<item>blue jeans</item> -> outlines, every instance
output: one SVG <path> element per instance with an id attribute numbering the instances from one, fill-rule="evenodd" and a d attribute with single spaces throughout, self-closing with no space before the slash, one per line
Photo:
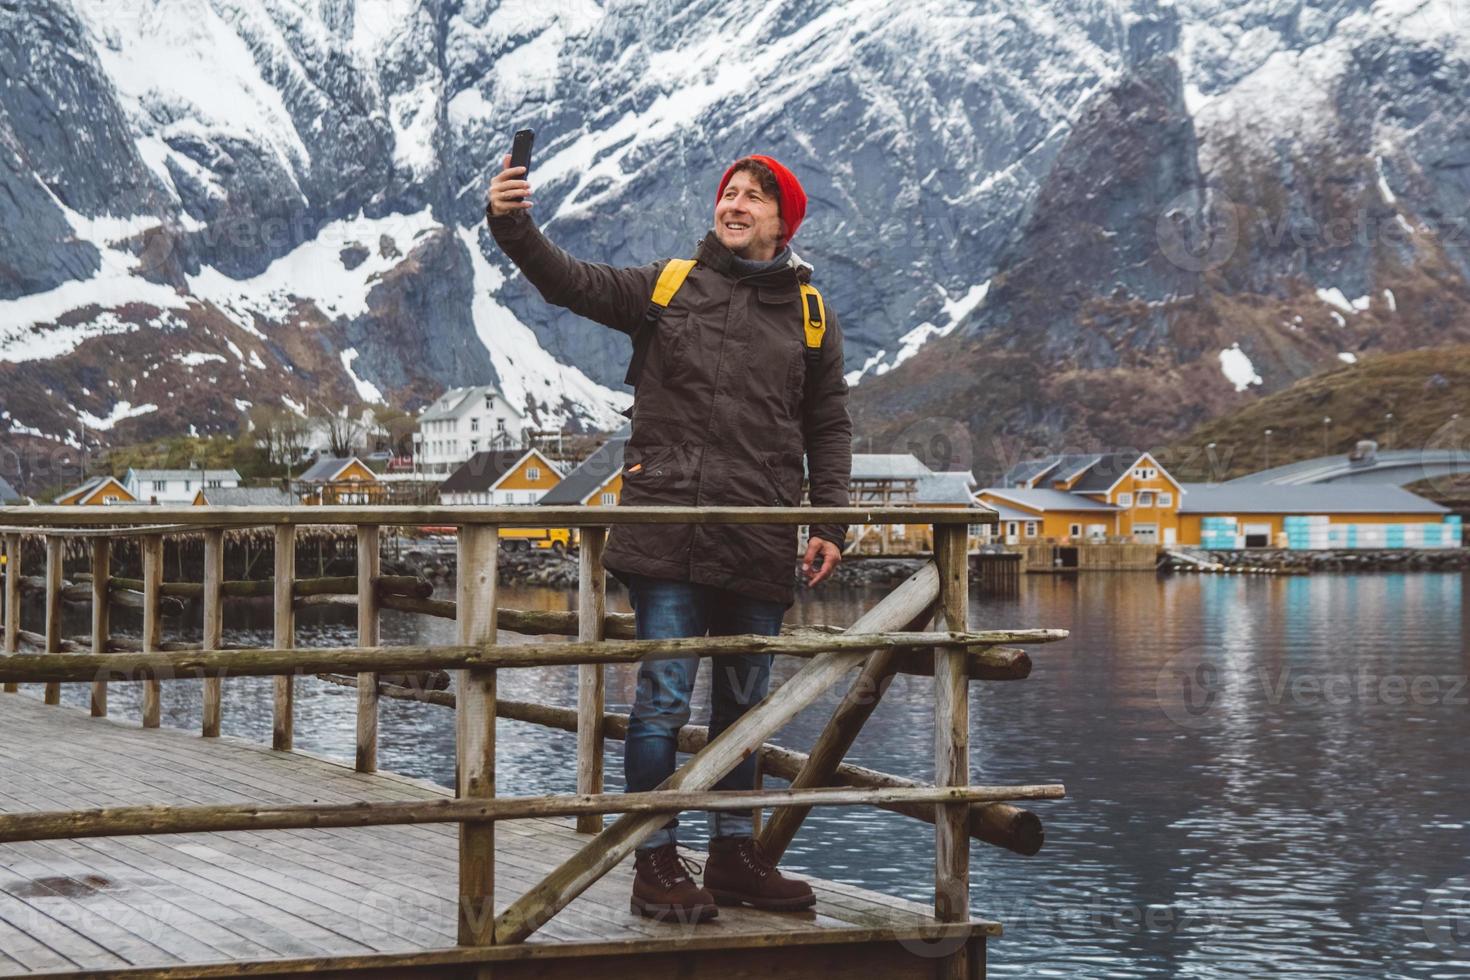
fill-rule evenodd
<path id="1" fill-rule="evenodd" d="M 786 606 L 711 586 L 643 576 L 622 575 L 628 583 L 638 639 L 754 634 L 772 636 L 779 634 Z M 677 731 L 690 720 L 692 691 L 701 658 L 649 660 L 640 665 L 635 699 L 630 716 L 624 756 L 625 787 L 628 792 L 656 790 L 675 770 Z M 749 708 L 764 699 L 769 683 L 771 656 L 765 653 L 704 658 L 712 660 L 711 709 L 708 735 L 712 741 Z M 752 818 L 749 813 L 710 813 L 711 836 L 752 836 Z M 754 788 L 756 756 L 751 754 L 713 786 L 718 790 Z M 641 850 L 675 842 L 676 815 L 639 846 Z"/>

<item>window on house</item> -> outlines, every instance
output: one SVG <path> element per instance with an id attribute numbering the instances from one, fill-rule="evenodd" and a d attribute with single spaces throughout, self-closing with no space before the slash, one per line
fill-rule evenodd
<path id="1" fill-rule="evenodd" d="M 613 492 L 604 492 L 601 496 L 601 503 L 604 505 L 611 506 L 616 504 L 616 494 Z"/>
<path id="2" fill-rule="evenodd" d="M 470 449 L 472 453 L 478 451 L 479 443 L 479 439 L 470 439 Z"/>
<path id="3" fill-rule="evenodd" d="M 1158 505 L 1161 507 L 1172 507 L 1172 493 L 1170 492 L 1161 491 L 1158 495 Z"/>
<path id="4" fill-rule="evenodd" d="M 1138 507 L 1153 507 L 1153 492 L 1143 491 L 1138 494 Z"/>
<path id="5" fill-rule="evenodd" d="M 1081 525 L 1076 523 L 1069 524 L 1069 536 L 1074 537 L 1080 536 L 1081 532 Z"/>
<path id="6" fill-rule="evenodd" d="M 526 472 L 527 479 L 534 481 L 539 480 L 541 475 L 539 467 L 535 466 L 529 466 Z"/>
<path id="7" fill-rule="evenodd" d="M 480 417 L 473 417 L 471 420 L 470 430 L 473 432 L 478 432 L 480 427 Z"/>
<path id="8" fill-rule="evenodd" d="M 1125 492 L 1123 493 L 1119 493 L 1117 499 L 1117 506 L 1127 508 L 1133 506 L 1133 497 L 1132 493 Z"/>
<path id="9" fill-rule="evenodd" d="M 1026 530 L 1025 531 L 1026 537 L 1035 537 L 1037 533 L 1037 522 L 1032 521 L 1028 521 L 1025 526 Z"/>
<path id="10" fill-rule="evenodd" d="M 152 482 L 152 490 L 156 492 L 166 492 L 168 488 L 168 482 L 165 480 L 156 480 Z"/>
<path id="11" fill-rule="evenodd" d="M 485 409 L 488 411 L 493 409 L 493 395 L 485 395 Z"/>
<path id="12" fill-rule="evenodd" d="M 506 420 L 502 417 L 497 417 L 496 421 L 497 423 L 497 431 L 504 431 L 506 426 L 505 425 Z"/>
<path id="13" fill-rule="evenodd" d="M 1018 535 L 1018 523 L 1013 521 L 1007 523 L 1007 536 L 1014 537 Z"/>
<path id="14" fill-rule="evenodd" d="M 222 488 L 223 482 L 222 480 L 209 480 L 205 482 L 205 487 L 208 489 L 217 489 Z"/>

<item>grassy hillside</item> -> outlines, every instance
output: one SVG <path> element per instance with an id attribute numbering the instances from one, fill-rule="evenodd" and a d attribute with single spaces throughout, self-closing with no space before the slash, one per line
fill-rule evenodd
<path id="1" fill-rule="evenodd" d="M 1192 481 L 1228 479 L 1271 466 L 1349 451 L 1359 439 L 1375 439 L 1383 449 L 1429 448 L 1470 450 L 1470 346 L 1452 346 L 1397 353 L 1364 355 L 1360 361 L 1316 374 L 1240 410 L 1206 422 L 1169 446 L 1165 465 L 1181 479 Z M 1434 489 L 1441 495 L 1456 481 L 1440 480 Z"/>

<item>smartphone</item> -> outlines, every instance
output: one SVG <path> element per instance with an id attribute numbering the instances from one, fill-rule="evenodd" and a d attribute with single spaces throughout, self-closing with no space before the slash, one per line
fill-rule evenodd
<path id="1" fill-rule="evenodd" d="M 532 150 L 534 142 L 534 131 L 530 129 L 521 129 L 514 134 L 510 168 L 521 167 L 527 168 L 527 173 L 522 175 L 518 179 L 527 179 L 530 167 Z"/>

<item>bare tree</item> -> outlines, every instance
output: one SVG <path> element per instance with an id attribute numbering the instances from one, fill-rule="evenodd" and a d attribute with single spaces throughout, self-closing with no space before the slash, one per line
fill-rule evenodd
<path id="1" fill-rule="evenodd" d="M 406 411 L 390 406 L 382 406 L 374 410 L 374 427 L 373 436 L 376 441 L 373 448 L 385 448 L 397 456 L 409 455 L 412 451 L 412 437 L 417 425 L 417 418 Z"/>
<path id="2" fill-rule="evenodd" d="M 367 427 L 361 417 L 351 415 L 348 408 L 344 407 L 336 412 L 323 408 L 317 410 L 311 417 L 311 421 L 321 428 L 326 437 L 329 450 L 334 457 L 345 458 L 355 451 L 366 431 Z"/>

